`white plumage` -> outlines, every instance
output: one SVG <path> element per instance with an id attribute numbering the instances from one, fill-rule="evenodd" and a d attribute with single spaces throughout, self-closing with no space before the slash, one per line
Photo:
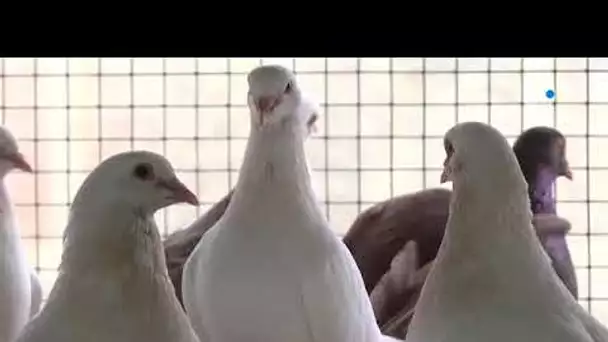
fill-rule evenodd
<path id="1" fill-rule="evenodd" d="M 608 341 L 608 330 L 582 308 L 570 294 L 553 270 L 533 230 L 526 183 L 514 155 L 505 138 L 495 129 L 485 124 L 473 122 L 456 125 L 445 134 L 445 143 L 447 155 L 442 181 L 452 181 L 454 190 L 446 232 L 433 267 L 426 281 L 406 338 L 406 342 L 588 342 Z"/>
<path id="2" fill-rule="evenodd" d="M 19 342 L 199 342 L 176 298 L 167 273 L 158 230 L 152 215 L 159 209 L 178 202 L 197 203 L 196 197 L 177 179 L 170 164 L 161 156 L 148 152 L 138 151 L 118 154 L 105 160 L 87 177 L 74 199 L 64 237 L 64 249 L 58 276 L 44 309 L 27 325 Z"/>
<path id="3" fill-rule="evenodd" d="M 284 68 L 276 66 L 264 66 L 253 70 L 249 75 L 249 103 L 252 125 L 245 157 L 233 197 L 223 217 L 202 238 L 185 264 L 182 289 L 186 310 L 202 342 L 237 342 L 248 341 L 271 342 L 370 342 L 382 339 L 358 269 L 348 250 L 330 229 L 313 192 L 304 149 L 304 143 L 317 117 L 310 103 L 302 99 L 298 85 L 292 73 Z"/>
<path id="4" fill-rule="evenodd" d="M 14 136 L 4 127 L 0 127 L 0 342 L 13 342 L 31 317 L 38 313 L 42 300 L 41 287 L 37 276 L 28 263 L 23 245 L 21 244 L 19 230 L 16 218 L 13 211 L 13 206 L 4 181 L 6 175 L 12 170 L 17 168 L 27 172 L 32 172 L 31 168 L 20 153 Z"/>

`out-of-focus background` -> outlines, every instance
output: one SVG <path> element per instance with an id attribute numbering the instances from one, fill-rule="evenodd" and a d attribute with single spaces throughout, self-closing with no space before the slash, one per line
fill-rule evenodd
<path id="1" fill-rule="evenodd" d="M 260 64 L 281 64 L 295 71 L 302 88 L 321 104 L 322 111 L 317 134 L 307 144 L 318 196 L 336 233 L 343 234 L 361 210 L 392 196 L 439 185 L 439 172 L 444 156 L 441 135 L 456 122 L 473 120 L 492 123 L 512 141 L 523 129 L 538 125 L 554 126 L 568 137 L 568 156 L 575 175 L 572 182 L 562 179 L 557 183 L 558 213 L 571 221 L 573 227 L 569 240 L 578 275 L 582 305 L 607 324 L 608 320 L 608 131 L 608 58 L 283 58 L 5 58 L 0 60 L 0 111 L 2 122 L 14 132 L 25 155 L 36 170 L 36 174 L 12 173 L 7 180 L 21 224 L 21 233 L 32 263 L 38 267 L 46 297 L 56 277 L 68 207 L 83 178 L 103 158 L 128 149 L 147 149 L 165 154 L 179 171 L 179 175 L 200 197 L 203 204 L 198 208 L 182 205 L 163 210 L 157 217 L 164 234 L 183 228 L 227 193 L 236 181 L 250 127 L 246 103 L 246 73 Z"/>

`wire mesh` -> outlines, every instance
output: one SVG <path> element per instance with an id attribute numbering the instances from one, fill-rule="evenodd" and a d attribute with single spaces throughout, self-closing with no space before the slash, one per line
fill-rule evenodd
<path id="1" fill-rule="evenodd" d="M 247 137 L 249 122 L 246 104 L 246 73 L 259 64 L 283 64 L 296 72 L 303 89 L 321 103 L 323 110 L 318 133 L 309 141 L 308 149 L 316 190 L 334 230 L 341 235 L 363 209 L 394 195 L 437 186 L 443 156 L 442 135 L 453 123 L 471 120 L 487 122 L 500 129 L 512 142 L 521 131 L 536 124 L 556 127 L 568 137 L 568 157 L 576 176 L 573 181 L 558 180 L 558 212 L 574 226 L 568 239 L 577 269 L 582 304 L 608 324 L 608 216 L 608 158 L 604 152 L 608 147 L 608 93 L 603 90 L 608 81 L 608 59 L 596 58 L 326 58 L 265 59 L 251 58 L 3 58 L 0 67 L 0 110 L 3 123 L 13 131 L 36 171 L 34 175 L 15 173 L 7 180 L 30 259 L 40 273 L 46 297 L 54 281 L 61 253 L 61 238 L 70 201 L 87 173 L 103 158 L 128 149 L 147 149 L 167 155 L 178 171 L 179 177 L 199 194 L 202 207 L 177 206 L 161 211 L 157 216 L 164 235 L 184 227 L 226 193 L 235 184 Z M 544 96 L 547 89 L 555 90 L 555 99 Z"/>

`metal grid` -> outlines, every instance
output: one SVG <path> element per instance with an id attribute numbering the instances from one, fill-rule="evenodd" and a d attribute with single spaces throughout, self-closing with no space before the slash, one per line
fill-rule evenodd
<path id="1" fill-rule="evenodd" d="M 523 129 L 537 125 L 555 126 L 568 137 L 568 156 L 575 173 L 574 182 L 558 181 L 558 211 L 574 225 L 569 241 L 579 277 L 581 302 L 604 322 L 608 322 L 608 226 L 608 159 L 604 152 L 608 147 L 608 93 L 603 90 L 608 82 L 608 59 L 562 58 L 423 59 L 419 58 L 241 59 L 208 58 L 150 59 L 75 59 L 1 59 L 0 102 L 2 120 L 20 140 L 20 146 L 37 171 L 34 176 L 14 172 L 7 182 L 15 202 L 23 239 L 32 263 L 37 264 L 46 294 L 51 289 L 61 252 L 61 238 L 69 202 L 86 174 L 104 157 L 128 149 L 149 149 L 166 155 L 178 170 L 180 177 L 201 196 L 202 207 L 175 206 L 159 213 L 158 219 L 165 234 L 185 226 L 222 196 L 235 184 L 249 129 L 246 105 L 246 73 L 258 64 L 279 63 L 295 70 L 304 89 L 322 103 L 323 111 L 318 134 L 310 140 L 308 150 L 317 192 L 337 233 L 343 233 L 361 210 L 392 195 L 437 186 L 443 154 L 442 135 L 454 122 L 472 120 L 488 122 L 501 130 L 512 141 Z M 545 98 L 546 89 L 556 90 L 556 99 Z"/>

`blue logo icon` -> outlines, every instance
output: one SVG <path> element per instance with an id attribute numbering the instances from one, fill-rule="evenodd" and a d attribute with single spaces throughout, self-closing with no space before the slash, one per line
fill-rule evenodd
<path id="1" fill-rule="evenodd" d="M 550 90 L 547 90 L 545 94 L 548 99 L 553 99 L 555 96 L 555 92 L 553 90 L 549 89 Z"/>

